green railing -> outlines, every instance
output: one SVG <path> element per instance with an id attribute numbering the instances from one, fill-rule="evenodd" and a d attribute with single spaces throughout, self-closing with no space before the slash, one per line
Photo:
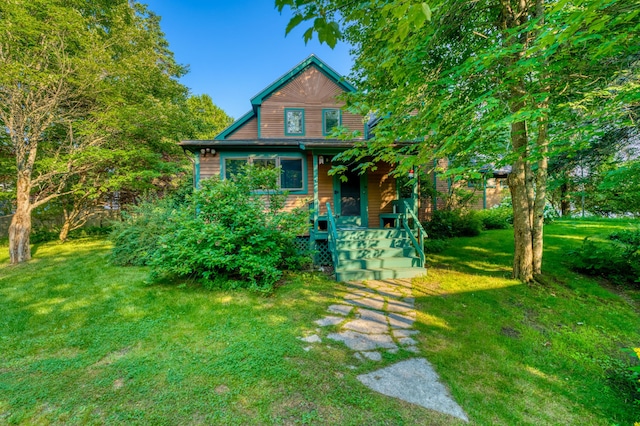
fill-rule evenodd
<path id="1" fill-rule="evenodd" d="M 424 267 L 425 265 L 424 240 L 426 233 L 420 222 L 412 209 L 407 202 L 403 200 L 404 217 L 402 221 L 403 227 L 407 232 L 420 259 L 419 267 Z M 413 226 L 409 226 L 409 219 L 411 219 Z M 417 239 L 416 237 L 415 233 L 417 233 Z"/>
<path id="2" fill-rule="evenodd" d="M 332 212 L 331 207 L 329 202 L 326 203 L 327 211 L 327 219 L 328 241 L 328 247 L 332 257 L 334 266 L 334 270 L 338 270 L 338 263 L 339 261 L 337 251 L 337 230 L 334 216 Z"/>

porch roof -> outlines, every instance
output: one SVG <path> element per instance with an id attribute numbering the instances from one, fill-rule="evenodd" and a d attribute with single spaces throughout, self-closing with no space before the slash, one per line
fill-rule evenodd
<path id="1" fill-rule="evenodd" d="M 364 141 L 347 141 L 332 139 L 271 139 L 264 138 L 252 140 L 186 140 L 179 143 L 184 149 L 194 148 L 214 148 L 219 149 L 228 147 L 231 148 L 289 148 L 296 147 L 302 150 L 308 149 L 327 148 L 341 148 L 345 149 L 353 147 L 355 143 Z"/>

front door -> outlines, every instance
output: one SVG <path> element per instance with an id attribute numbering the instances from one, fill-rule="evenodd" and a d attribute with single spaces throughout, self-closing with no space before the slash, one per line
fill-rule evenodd
<path id="1" fill-rule="evenodd" d="M 349 171 L 341 175 L 347 179 L 344 181 L 338 176 L 334 176 L 334 202 L 336 206 L 336 222 L 338 227 L 352 226 L 361 227 L 368 227 L 367 190 L 367 180 L 366 175 L 360 175 L 354 172 Z"/>

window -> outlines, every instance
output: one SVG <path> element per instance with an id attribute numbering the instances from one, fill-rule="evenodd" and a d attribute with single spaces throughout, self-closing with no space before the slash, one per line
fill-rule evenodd
<path id="1" fill-rule="evenodd" d="M 341 111 L 338 109 L 324 109 L 323 112 L 323 135 L 327 136 L 331 134 L 335 127 L 341 126 Z"/>
<path id="2" fill-rule="evenodd" d="M 303 183 L 303 173 L 302 158 L 280 158 L 281 176 L 280 186 L 282 189 L 297 190 L 302 190 L 304 186 Z"/>
<path id="3" fill-rule="evenodd" d="M 303 135 L 305 134 L 304 121 L 304 109 L 291 109 L 285 108 L 285 135 L 290 136 Z"/>
<path id="4" fill-rule="evenodd" d="M 248 163 L 248 157 L 242 158 L 226 158 L 224 163 L 225 171 L 225 179 L 230 179 L 232 176 L 241 172 L 243 166 Z"/>
<path id="5" fill-rule="evenodd" d="M 259 168 L 263 168 L 272 169 L 276 167 L 276 158 L 253 158 L 252 164 L 256 167 Z"/>
<path id="6" fill-rule="evenodd" d="M 296 191 L 305 191 L 304 170 L 304 162 L 303 158 L 271 155 L 272 156 L 263 156 L 231 157 L 224 158 L 224 178 L 228 179 L 241 172 L 243 165 L 250 164 L 262 168 L 272 168 L 281 167 L 281 172 L 278 184 L 281 189 Z"/>

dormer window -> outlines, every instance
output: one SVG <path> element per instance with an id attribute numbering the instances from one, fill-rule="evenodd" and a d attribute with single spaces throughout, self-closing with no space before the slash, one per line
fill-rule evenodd
<path id="1" fill-rule="evenodd" d="M 304 119 L 304 109 L 299 109 L 285 108 L 285 136 L 302 136 L 305 134 Z"/>
<path id="2" fill-rule="evenodd" d="M 333 132 L 334 128 L 341 125 L 341 111 L 338 109 L 324 109 L 322 118 L 323 122 L 323 135 L 325 136 L 329 135 Z"/>

